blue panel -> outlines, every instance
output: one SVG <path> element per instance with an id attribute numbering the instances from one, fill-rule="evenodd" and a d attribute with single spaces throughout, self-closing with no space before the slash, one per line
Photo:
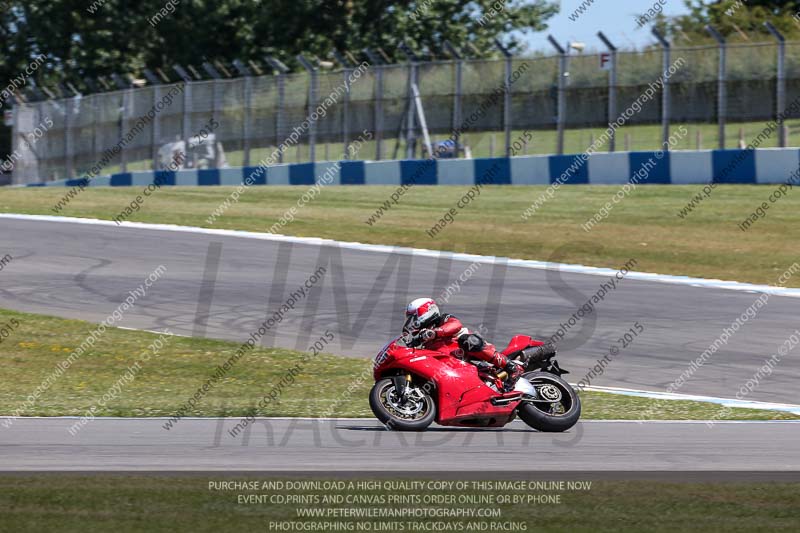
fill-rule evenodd
<path id="1" fill-rule="evenodd" d="M 90 181 L 86 178 L 82 178 L 78 179 L 69 179 L 65 181 L 64 186 L 69 187 L 74 187 L 87 186 L 89 182 Z"/>
<path id="2" fill-rule="evenodd" d="M 220 174 L 219 169 L 200 169 L 197 173 L 199 186 L 209 186 L 220 185 Z"/>
<path id="3" fill-rule="evenodd" d="M 45 187 L 46 185 L 46 183 L 35 183 L 31 184 L 27 184 L 26 187 Z"/>
<path id="4" fill-rule="evenodd" d="M 713 150 L 712 156 L 713 181 L 716 183 L 742 183 L 749 184 L 756 183 L 756 175 L 755 150 L 740 150 Z"/>
<path id="5" fill-rule="evenodd" d="M 176 173 L 173 171 L 165 171 L 155 171 L 154 176 L 153 183 L 157 185 L 164 186 L 174 186 L 176 183 Z"/>
<path id="6" fill-rule="evenodd" d="M 559 181 L 563 184 L 588 184 L 588 161 L 583 161 L 579 155 L 557 155 L 549 157 L 550 184 Z M 570 172 L 568 177 L 562 180 L 558 179 L 566 173 L 571 166 L 575 167 Z"/>
<path id="7" fill-rule="evenodd" d="M 109 186 L 132 186 L 132 173 L 122 173 L 120 174 L 115 174 L 110 177 Z"/>
<path id="8" fill-rule="evenodd" d="M 267 177 L 268 167 L 243 167 L 243 183 L 246 183 L 245 179 L 246 180 L 252 176 L 252 185 L 267 185 Z"/>
<path id="9" fill-rule="evenodd" d="M 365 166 L 364 161 L 342 161 L 340 164 L 340 183 L 343 185 L 361 185 L 365 184 Z"/>
<path id="10" fill-rule="evenodd" d="M 629 182 L 635 182 L 639 184 L 670 184 L 671 180 L 670 161 L 669 152 L 659 152 L 663 154 L 661 160 L 656 156 L 656 152 L 629 152 L 630 171 Z M 633 175 L 641 171 L 642 176 L 635 180 Z"/>
<path id="11" fill-rule="evenodd" d="M 438 181 L 437 176 L 435 159 L 428 159 L 424 160 L 404 160 L 400 161 L 400 166 L 401 184 L 406 185 L 437 185 Z"/>
<path id="12" fill-rule="evenodd" d="M 506 158 L 487 158 L 483 159 L 474 159 L 474 175 L 476 184 L 511 184 L 511 176 L 510 159 Z"/>
<path id="13" fill-rule="evenodd" d="M 289 181 L 290 185 L 313 185 L 315 182 L 315 163 L 302 163 L 289 166 Z"/>

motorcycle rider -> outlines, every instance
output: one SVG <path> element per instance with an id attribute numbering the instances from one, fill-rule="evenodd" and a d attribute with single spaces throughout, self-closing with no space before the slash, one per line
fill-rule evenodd
<path id="1" fill-rule="evenodd" d="M 496 350 L 494 345 L 485 341 L 481 336 L 468 330 L 457 318 L 449 314 L 442 314 L 433 298 L 417 298 L 408 304 L 405 312 L 406 318 L 403 330 L 418 336 L 424 348 L 435 350 L 456 340 L 466 356 L 488 362 L 499 371 L 505 370 L 508 374 L 506 384 L 513 384 L 524 371 L 524 363 L 511 360 Z"/>

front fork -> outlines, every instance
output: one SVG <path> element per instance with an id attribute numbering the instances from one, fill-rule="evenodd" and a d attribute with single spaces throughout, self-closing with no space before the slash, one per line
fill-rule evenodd
<path id="1" fill-rule="evenodd" d="M 410 385 L 412 381 L 412 375 L 409 373 L 405 375 L 397 375 L 392 377 L 396 392 L 399 397 L 405 400 L 407 397 L 410 389 Z"/>

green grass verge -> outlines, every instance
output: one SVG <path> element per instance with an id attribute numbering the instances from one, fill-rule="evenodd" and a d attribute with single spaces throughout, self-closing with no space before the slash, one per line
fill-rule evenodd
<path id="1" fill-rule="evenodd" d="M 281 495 L 379 495 L 384 497 L 416 494 L 442 496 L 469 494 L 497 496 L 501 491 L 426 491 L 348 490 L 310 491 L 242 490 L 222 491 L 209 489 L 209 480 L 222 480 L 214 476 L 126 476 L 113 474 L 77 475 L 45 475 L 8 475 L 0 477 L 0 505 L 4 509 L 1 530 L 19 532 L 78 532 L 113 531 L 120 533 L 145 531 L 158 532 L 276 531 L 269 523 L 287 521 L 307 525 L 325 521 L 352 523 L 371 521 L 348 518 L 298 519 L 297 509 L 301 507 L 375 508 L 383 506 L 366 504 L 333 505 L 239 504 L 238 495 L 256 494 Z M 394 505 L 389 507 L 401 508 L 500 509 L 500 518 L 471 519 L 476 522 L 493 522 L 525 524 L 525 531 L 592 532 L 645 531 L 659 532 L 690 531 L 714 532 L 795 531 L 800 518 L 799 483 L 682 483 L 655 481 L 593 481 L 589 490 L 537 492 L 550 495 L 560 492 L 560 503 L 545 505 L 478 504 Z M 376 522 L 392 522 L 386 519 L 373 519 L 373 531 L 413 531 L 410 525 L 424 523 L 419 519 L 393 520 L 405 524 L 378 530 Z M 461 524 L 462 528 L 451 531 L 497 531 L 501 529 L 465 529 L 470 519 L 432 518 L 425 521 Z M 237 476 L 234 480 L 278 481 L 274 478 Z M 525 491 L 527 496 L 538 491 Z"/>
<path id="2" fill-rule="evenodd" d="M 160 337 L 152 333 L 109 328 L 89 350 L 82 355 L 41 395 L 36 403 L 19 414 L 26 416 L 83 415 L 95 405 L 95 416 L 169 416 L 175 413 L 197 390 L 240 346 L 236 343 L 205 339 L 170 337 L 163 347 L 147 361 L 142 358 L 151 352 L 146 348 Z M 365 359 L 320 355 L 303 365 L 294 382 L 284 388 L 277 402 L 269 402 L 263 410 L 257 408 L 259 402 L 305 355 L 291 350 L 257 348 L 245 355 L 188 414 L 199 416 L 243 416 L 253 413 L 260 416 L 317 416 L 334 406 L 333 416 L 372 417 L 366 397 L 372 384 L 371 363 Z M 10 415 L 25 405 L 26 399 L 61 362 L 77 349 L 95 326 L 86 322 L 0 310 L 0 327 L 11 323 L 11 331 L 0 344 L 0 415 Z M 719 405 L 685 401 L 661 401 L 588 391 L 582 394 L 584 419 L 637 419 L 646 414 L 648 419 L 796 419 L 800 417 L 786 413 L 746 409 L 724 409 Z M 119 392 L 103 406 L 99 401 L 137 361 L 142 367 L 119 387 Z"/>
<path id="3" fill-rule="evenodd" d="M 701 186 L 641 185 L 613 209 L 608 217 L 587 233 L 580 227 L 617 193 L 618 186 L 565 186 L 528 221 L 521 219 L 522 212 L 544 192 L 544 187 L 500 186 L 483 188 L 479 197 L 456 215 L 455 221 L 432 239 L 425 233 L 465 194 L 469 187 L 413 187 L 376 223 L 370 226 L 365 222 L 397 188 L 393 187 L 326 187 L 319 196 L 298 210 L 294 221 L 280 229 L 280 233 L 371 243 L 386 244 L 610 267 L 618 267 L 632 257 L 638 261 L 634 270 L 771 284 L 797 259 L 795 249 L 800 237 L 800 195 L 793 191 L 772 206 L 750 230 L 744 233 L 736 226 L 770 195 L 773 186 L 721 186 L 685 220 L 676 215 L 699 190 Z M 129 220 L 265 232 L 296 203 L 307 187 L 268 186 L 251 188 L 212 225 L 206 219 L 234 189 L 230 187 L 164 188 L 150 197 Z M 101 188 L 84 190 L 61 214 L 71 216 L 113 219 L 138 195 L 140 188 Z M 66 192 L 65 188 L 6 189 L 0 197 L 0 212 L 53 215 L 51 208 Z M 800 288 L 800 276 L 793 276 L 786 285 Z"/>

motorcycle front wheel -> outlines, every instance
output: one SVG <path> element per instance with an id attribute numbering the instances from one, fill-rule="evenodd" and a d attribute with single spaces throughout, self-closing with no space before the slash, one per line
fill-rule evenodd
<path id="1" fill-rule="evenodd" d="M 526 379 L 536 390 L 536 398 L 526 399 L 518 408 L 519 417 L 529 426 L 539 431 L 546 432 L 562 432 L 568 430 L 578 422 L 581 412 L 581 404 L 579 396 L 567 382 L 558 376 L 550 373 L 537 371 L 524 373 L 519 379 Z"/>
<path id="2" fill-rule="evenodd" d="M 434 420 L 436 416 L 436 407 L 433 397 L 424 389 L 411 386 L 405 399 L 398 394 L 393 379 L 385 378 L 376 382 L 371 391 L 369 399 L 371 408 L 376 418 L 384 424 L 389 430 L 412 431 L 421 431 L 426 429 Z"/>

